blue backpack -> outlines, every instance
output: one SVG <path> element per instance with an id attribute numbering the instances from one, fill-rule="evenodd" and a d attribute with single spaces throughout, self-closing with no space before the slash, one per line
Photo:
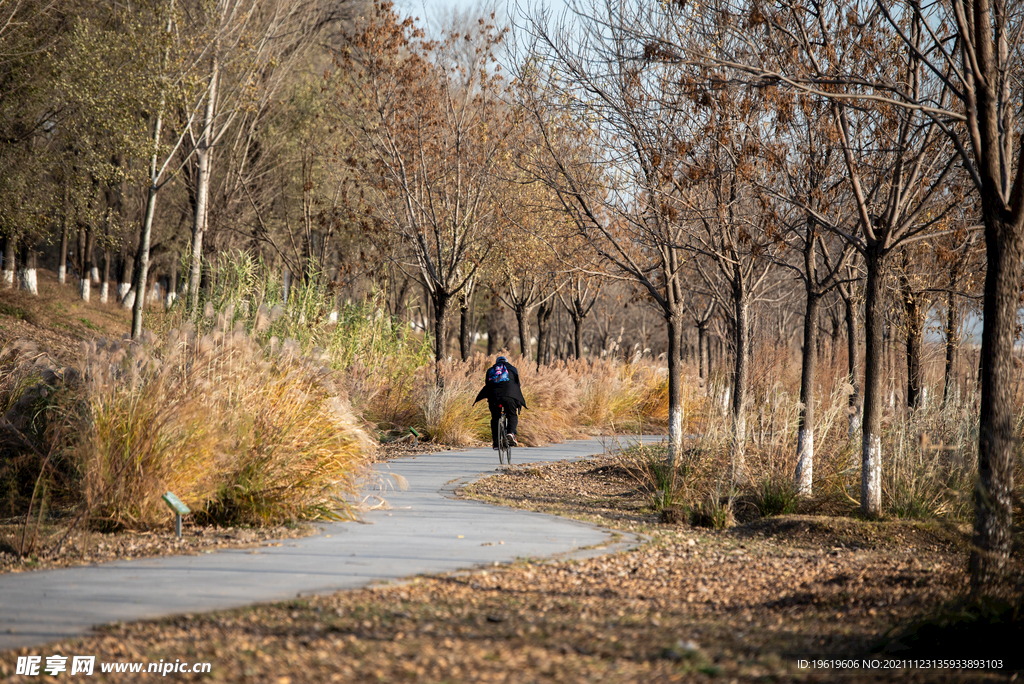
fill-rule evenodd
<path id="1" fill-rule="evenodd" d="M 504 364 L 496 364 L 487 370 L 486 379 L 486 383 L 495 383 L 508 382 L 510 379 L 509 372 Z"/>

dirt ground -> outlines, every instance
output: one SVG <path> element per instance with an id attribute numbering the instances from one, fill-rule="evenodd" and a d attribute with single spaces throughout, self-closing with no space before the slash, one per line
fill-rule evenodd
<path id="1" fill-rule="evenodd" d="M 14 675 L 18 655 L 69 653 L 97 655 L 97 662 L 201 661 L 212 664 L 211 674 L 173 674 L 180 681 L 249 682 L 502 682 L 843 681 L 996 682 L 1016 678 L 1012 670 L 956 668 L 957 663 L 906 661 L 907 652 L 886 653 L 886 634 L 964 592 L 966 548 L 960 531 L 930 523 L 900 521 L 870 522 L 844 517 L 788 516 L 758 520 L 722 532 L 660 523 L 647 495 L 623 469 L 609 459 L 588 459 L 562 464 L 516 466 L 464 489 L 460 495 L 576 516 L 642 535 L 644 541 L 633 550 L 589 560 L 520 563 L 463 573 L 415 578 L 409 582 L 249 608 L 108 627 L 95 637 L 2 654 L 0 672 L 13 683 L 35 679 Z M 1016 655 L 993 643 L 987 652 L 941 653 L 945 659 L 1008 659 Z M 128 675 L 96 674 L 97 680 L 125 681 Z"/>

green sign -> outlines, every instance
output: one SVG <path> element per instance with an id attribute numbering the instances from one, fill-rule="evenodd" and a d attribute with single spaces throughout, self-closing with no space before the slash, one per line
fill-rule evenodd
<path id="1" fill-rule="evenodd" d="M 179 515 L 187 515 L 192 511 L 174 494 L 169 491 L 164 494 L 162 498 L 175 513 Z"/>

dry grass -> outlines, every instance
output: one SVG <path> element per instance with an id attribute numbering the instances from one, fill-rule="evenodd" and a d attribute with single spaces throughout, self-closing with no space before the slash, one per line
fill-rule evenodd
<path id="1" fill-rule="evenodd" d="M 730 378 L 721 368 L 711 377 L 705 396 L 692 380 L 688 380 L 684 413 L 687 420 L 685 449 L 675 472 L 665 468 L 666 449 L 647 447 L 625 453 L 622 463 L 657 500 L 658 506 L 678 506 L 691 514 L 695 511 L 714 512 L 720 521 L 749 519 L 770 511 L 797 509 L 817 513 L 852 513 L 859 507 L 861 466 L 860 435 L 849 436 L 849 387 L 844 357 L 823 358 L 819 366 L 815 429 L 814 498 L 796 502 L 793 481 L 796 463 L 799 365 L 797 357 L 776 351 L 759 353 L 752 364 L 745 450 L 746 479 L 737 484 L 730 479 Z M 977 396 L 969 382 L 961 382 L 962 390 L 945 406 L 938 399 L 942 388 L 929 387 L 932 401 L 913 411 L 901 406 L 897 390 L 887 395 L 883 427 L 883 508 L 886 516 L 905 518 L 935 518 L 957 523 L 969 522 L 973 514 L 973 486 L 976 476 L 977 442 Z M 1024 426 L 1024 407 L 1018 407 L 1019 425 Z"/>
<path id="2" fill-rule="evenodd" d="M 597 433 L 663 429 L 667 419 L 667 377 L 663 369 L 645 359 L 638 359 L 630 363 L 612 360 L 592 360 L 559 362 L 537 368 L 535 364 L 505 352 L 519 371 L 521 387 L 528 407 L 520 416 L 518 439 L 524 446 L 536 446 Z M 489 414 L 485 403 L 472 404 L 484 381 L 485 372 L 494 359 L 477 353 L 467 361 L 449 360 L 442 362 L 439 369 L 433 364 L 423 368 L 416 375 L 418 417 L 430 439 L 446 444 L 461 445 L 490 439 Z M 440 376 L 440 386 L 434 382 Z"/>
<path id="3" fill-rule="evenodd" d="M 295 343 L 272 344 L 266 353 L 239 325 L 229 331 L 225 316 L 210 334 L 198 336 L 188 327 L 171 332 L 164 341 L 148 335 L 141 343 L 90 344 L 84 366 L 86 411 L 83 418 L 91 427 L 89 439 L 81 445 L 85 501 L 93 519 L 115 528 L 154 525 L 167 518 L 160 496 L 171 489 L 194 510 L 218 520 L 247 523 L 264 523 L 348 513 L 344 494 L 353 492 L 369 444 L 329 371 L 299 353 Z"/>

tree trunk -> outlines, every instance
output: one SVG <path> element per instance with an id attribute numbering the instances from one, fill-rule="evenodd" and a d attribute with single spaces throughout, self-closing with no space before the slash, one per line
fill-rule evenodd
<path id="1" fill-rule="evenodd" d="M 213 147 L 211 138 L 218 90 L 219 72 L 219 61 L 215 54 L 211 60 L 210 89 L 207 98 L 202 132 L 196 148 L 196 200 L 192 242 L 191 266 L 189 285 L 189 305 L 193 316 L 198 312 L 199 294 L 202 269 L 203 242 L 207 224 L 209 190 Z"/>
<path id="2" fill-rule="evenodd" d="M 58 265 L 58 281 L 61 286 L 66 283 L 67 262 L 68 240 L 68 233 L 67 220 L 66 215 L 62 220 L 61 231 L 60 250 Z"/>
<path id="3" fill-rule="evenodd" d="M 79 274 L 80 282 L 80 297 L 85 302 L 89 302 L 91 294 L 91 274 L 93 266 L 94 232 L 92 226 L 85 226 L 85 239 L 81 259 L 81 269 Z"/>
<path id="4" fill-rule="evenodd" d="M 37 254 L 35 250 L 27 239 L 23 242 L 22 251 L 21 267 L 19 271 L 19 289 L 27 292 L 32 295 L 38 295 L 37 262 Z"/>
<path id="5" fill-rule="evenodd" d="M 448 304 L 451 296 L 449 294 L 436 289 L 432 296 L 434 308 L 434 333 L 435 361 L 439 364 L 446 356 L 446 345 L 447 339 L 445 322 Z M 440 373 L 440 364 L 436 368 L 438 385 L 440 386 L 441 382 Z"/>
<path id="6" fill-rule="evenodd" d="M 7 235 L 4 239 L 2 273 L 0 273 L 0 285 L 4 289 L 13 289 L 15 277 L 15 268 L 16 236 L 12 235 Z"/>
<path id="7" fill-rule="evenodd" d="M 669 417 L 669 466 L 675 468 L 681 461 L 683 438 L 683 413 L 680 354 L 681 350 L 683 321 L 681 315 L 677 312 L 671 312 L 666 317 L 668 331 L 668 351 L 667 355 L 668 371 Z"/>
<path id="8" fill-rule="evenodd" d="M 135 295 L 132 304 L 132 339 L 138 339 L 142 334 L 142 317 L 145 303 L 147 282 L 151 234 L 155 211 L 156 198 L 158 189 L 154 182 L 148 189 L 146 208 L 136 258 L 135 278 L 133 288 Z M 159 133 L 160 121 L 158 116 L 157 130 Z M 155 167 L 155 152 L 154 154 L 153 166 Z"/>
<path id="9" fill-rule="evenodd" d="M 815 376 L 817 356 L 817 347 L 820 297 L 814 290 L 811 281 L 808 281 L 805 310 L 800 395 L 801 407 L 798 418 L 797 464 L 795 474 L 795 482 L 799 496 L 810 497 L 813 493 L 815 387 Z M 809 273 L 808 278 L 814 278 L 815 274 Z"/>
<path id="10" fill-rule="evenodd" d="M 468 361 L 471 351 L 471 320 L 472 316 L 468 299 L 465 292 L 460 294 L 460 354 L 463 361 Z"/>
<path id="11" fill-rule="evenodd" d="M 574 352 L 576 360 L 580 360 L 583 356 L 582 341 L 582 331 L 584 319 L 582 316 L 577 313 L 573 312 L 572 317 L 574 329 Z"/>
<path id="12" fill-rule="evenodd" d="M 520 348 L 523 359 L 528 363 L 531 359 L 531 346 L 529 336 L 529 328 L 527 316 L 528 312 L 523 308 L 517 308 L 515 312 L 517 323 L 520 342 Z"/>
<path id="13" fill-rule="evenodd" d="M 132 307 L 132 339 L 138 339 L 141 335 L 146 283 L 148 278 L 148 269 L 152 228 L 155 212 L 155 207 L 161 174 L 159 167 L 159 158 L 162 135 L 163 116 L 166 105 L 166 91 L 161 89 L 153 130 L 153 145 L 149 168 L 149 183 L 146 206 L 142 225 L 140 229 L 135 263 L 130 264 L 134 271 L 136 287 L 134 297 L 131 289 L 123 295 L 122 307 Z M 163 59 L 163 67 L 166 71 L 169 51 L 165 48 Z M 170 34 L 174 25 L 169 17 L 165 33 Z"/>
<path id="14" fill-rule="evenodd" d="M 884 328 L 885 304 L 883 291 L 885 275 L 885 256 L 880 246 L 871 245 L 867 251 L 865 257 L 867 276 L 865 291 L 865 372 L 862 438 L 861 513 L 870 516 L 881 515 L 881 465 L 882 459 L 881 426 L 884 373 Z"/>
<path id="15" fill-rule="evenodd" d="M 539 304 L 537 314 L 538 333 L 537 364 L 538 371 L 542 364 L 549 361 L 545 358 L 549 340 L 549 324 L 555 308 L 553 299 Z"/>
<path id="16" fill-rule="evenodd" d="M 698 337 L 698 346 L 697 344 L 699 378 L 702 386 L 708 389 L 710 364 L 709 333 L 707 321 L 702 321 L 697 325 Z"/>
<path id="17" fill-rule="evenodd" d="M 945 357 L 943 399 L 943 405 L 948 406 L 955 391 L 955 366 L 957 359 L 959 343 L 959 317 L 954 294 L 950 291 L 947 295 L 947 312 L 945 326 Z"/>
<path id="18" fill-rule="evenodd" d="M 131 304 L 126 303 L 126 299 L 131 289 L 131 285 L 134 273 L 134 257 L 130 254 L 130 250 L 125 249 L 122 258 L 117 295 L 118 299 L 125 308 L 131 308 Z"/>
<path id="19" fill-rule="evenodd" d="M 859 367 L 859 313 L 856 301 L 850 291 L 850 296 L 844 296 L 847 345 L 848 363 L 848 374 L 847 379 L 851 388 L 848 400 L 849 421 L 848 426 L 848 439 L 852 441 L 861 426 L 862 410 L 862 402 Z"/>
<path id="20" fill-rule="evenodd" d="M 474 279 L 470 279 L 466 283 L 459 295 L 460 313 L 460 333 L 459 338 L 460 354 L 463 361 L 468 360 L 471 354 L 473 341 L 472 338 L 474 332 L 472 303 L 476 284 Z"/>
<path id="21" fill-rule="evenodd" d="M 907 366 L 907 407 L 911 409 L 917 409 L 922 407 L 924 401 L 923 394 L 923 372 L 921 359 L 922 355 L 924 326 L 924 312 L 920 295 L 908 294 L 905 301 L 905 311 L 907 322 L 906 358 Z"/>
<path id="22" fill-rule="evenodd" d="M 108 302 L 109 296 L 109 284 L 110 270 L 111 254 L 109 249 L 104 249 L 103 256 L 103 262 L 102 275 L 100 289 L 100 301 L 105 304 Z"/>
<path id="23" fill-rule="evenodd" d="M 742 483 L 745 479 L 745 452 L 746 430 L 745 399 L 747 391 L 749 368 L 749 306 L 745 294 L 739 288 L 735 288 L 733 293 L 735 317 L 735 351 L 733 381 L 732 412 L 732 437 L 731 454 L 733 483 Z"/>
<path id="24" fill-rule="evenodd" d="M 178 283 L 178 261 L 172 257 L 170 265 L 170 270 L 168 284 L 168 289 L 165 304 L 165 308 L 169 309 L 175 302 Z"/>
<path id="25" fill-rule="evenodd" d="M 487 333 L 488 337 L 487 348 L 487 355 L 492 356 L 499 351 L 499 342 L 500 328 L 499 323 L 501 310 L 496 297 L 492 297 L 491 307 L 487 313 Z"/>
<path id="26" fill-rule="evenodd" d="M 972 588 L 977 591 L 993 585 L 1003 577 L 1012 546 L 1012 509 L 1014 454 L 1015 449 L 1013 387 L 1010 378 L 1014 377 L 1013 348 L 1017 325 L 1020 267 L 1022 254 L 1020 233 L 1004 217 L 1005 210 L 991 197 L 995 192 L 983 193 L 986 251 L 988 263 L 985 281 L 981 357 L 981 399 L 979 429 L 979 478 L 975 492 L 975 508 L 974 543 L 969 562 Z"/>

